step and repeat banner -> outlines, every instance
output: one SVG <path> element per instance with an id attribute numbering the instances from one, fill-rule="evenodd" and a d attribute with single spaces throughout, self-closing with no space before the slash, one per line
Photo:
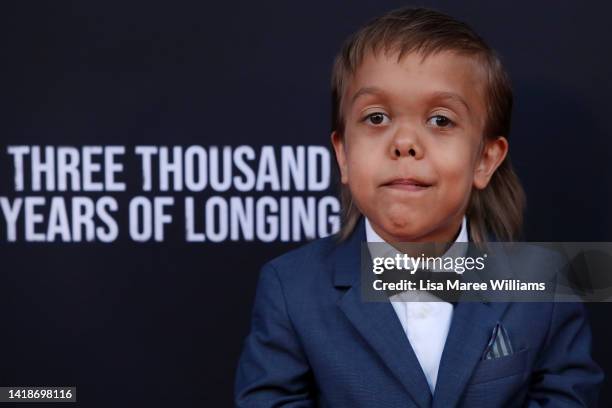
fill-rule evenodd
<path id="1" fill-rule="evenodd" d="M 0 290 L 3 353 L 0 386 L 48 386 L 77 399 L 77 405 L 92 407 L 231 406 L 235 368 L 247 330 L 260 266 L 278 255 L 340 230 L 340 208 L 337 167 L 330 143 L 330 76 L 333 59 L 347 35 L 374 16 L 405 4 L 401 2 L 179 2 L 42 2 L 10 4 L 3 32 L 2 119 L 0 123 Z M 529 199 L 524 238 L 529 241 L 612 241 L 612 170 L 612 139 L 607 119 L 612 110 L 609 94 L 612 59 L 607 52 L 612 34 L 608 21 L 610 5 L 547 5 L 530 2 L 483 4 L 431 1 L 424 4 L 468 22 L 500 53 L 513 81 L 515 100 L 510 152 Z M 608 371 L 612 369 L 607 320 L 611 305 L 588 304 L 592 320 L 595 358 Z M 611 403 L 610 381 L 606 380 L 601 401 Z"/>
<path id="2" fill-rule="evenodd" d="M 115 146 L 44 146 L 8 145 L 4 162 L 12 164 L 12 184 L 11 196 L 0 196 L 0 207 L 2 211 L 6 242 L 93 242 L 112 243 L 122 235 L 135 242 L 164 242 L 166 225 L 176 223 L 184 228 L 184 242 L 273 241 L 295 242 L 327 236 L 338 231 L 340 204 L 335 194 L 330 194 L 331 164 L 330 153 L 326 146 L 201 146 Z M 137 184 L 127 186 L 125 173 L 125 161 L 136 164 L 140 168 Z M 129 225 L 119 225 L 117 217 L 127 218 Z"/>

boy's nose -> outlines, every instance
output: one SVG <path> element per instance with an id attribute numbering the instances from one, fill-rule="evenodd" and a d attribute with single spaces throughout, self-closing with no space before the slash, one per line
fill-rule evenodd
<path id="1" fill-rule="evenodd" d="M 413 157 L 416 156 L 416 152 L 414 148 L 410 148 L 408 151 L 408 155 Z M 401 157 L 401 151 L 397 148 L 396 147 L 395 152 L 396 157 Z"/>
<path id="2" fill-rule="evenodd" d="M 412 157 L 416 159 L 420 159 L 423 153 L 423 149 L 413 140 L 399 140 L 395 139 L 391 147 L 391 155 L 394 159 L 398 159 L 402 157 Z"/>

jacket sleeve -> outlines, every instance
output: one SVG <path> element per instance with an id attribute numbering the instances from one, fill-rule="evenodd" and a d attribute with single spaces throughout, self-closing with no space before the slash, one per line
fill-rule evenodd
<path id="1" fill-rule="evenodd" d="M 604 377 L 603 370 L 591 359 L 591 332 L 587 317 L 586 309 L 583 303 L 558 302 L 553 304 L 550 326 L 546 345 L 543 349 L 532 374 L 531 383 L 525 406 L 529 408 L 544 407 L 597 407 L 599 389 Z"/>
<path id="2" fill-rule="evenodd" d="M 255 296 L 250 332 L 244 342 L 242 354 L 239 360 L 235 382 L 235 403 L 237 407 L 255 407 L 259 408 L 274 407 L 315 407 L 312 393 L 312 376 L 310 368 L 287 311 L 285 295 L 276 269 L 268 263 L 261 270 Z"/>

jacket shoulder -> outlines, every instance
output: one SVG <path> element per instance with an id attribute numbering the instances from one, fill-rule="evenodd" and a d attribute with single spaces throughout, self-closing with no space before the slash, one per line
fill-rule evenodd
<path id="1" fill-rule="evenodd" d="M 292 281 L 307 278 L 314 275 L 316 271 L 326 270 L 329 266 L 332 259 L 332 255 L 338 244 L 336 235 L 331 235 L 326 237 L 317 239 L 307 243 L 295 249 L 289 251 L 267 262 L 262 269 L 270 268 L 275 270 L 282 281 Z"/>

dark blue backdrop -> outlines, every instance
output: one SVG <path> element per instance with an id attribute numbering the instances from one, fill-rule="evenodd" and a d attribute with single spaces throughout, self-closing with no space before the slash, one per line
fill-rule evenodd
<path id="1" fill-rule="evenodd" d="M 369 18 L 407 3 L 395 1 L 281 2 L 63 2 L 16 2 L 5 5 L 3 26 L 0 149 L 16 144 L 64 145 L 111 144 L 200 145 L 329 144 L 329 78 L 332 59 L 344 38 Z M 174 227 L 164 243 L 137 244 L 121 236 L 115 243 L 0 243 L 2 270 L 0 280 L 2 366 L 0 385 L 77 385 L 79 405 L 91 407 L 126 406 L 230 406 L 234 371 L 243 338 L 247 332 L 257 272 L 265 261 L 300 244 L 251 242 L 187 244 L 182 241 L 180 227 Z M 501 54 L 514 83 L 515 104 L 510 153 L 529 197 L 525 238 L 535 241 L 612 241 L 612 135 L 608 121 L 612 113 L 611 6 L 607 3 L 474 2 L 434 1 L 421 3 L 469 22 Z M 612 367 L 608 326 L 611 304 L 590 304 L 596 358 L 609 373 Z M 11 188 L 10 162 L 0 163 L 0 195 L 17 196 Z M 601 406 L 612 405 L 611 381 L 605 382 Z M 130 163 L 127 172 L 136 171 L 136 164 Z"/>

